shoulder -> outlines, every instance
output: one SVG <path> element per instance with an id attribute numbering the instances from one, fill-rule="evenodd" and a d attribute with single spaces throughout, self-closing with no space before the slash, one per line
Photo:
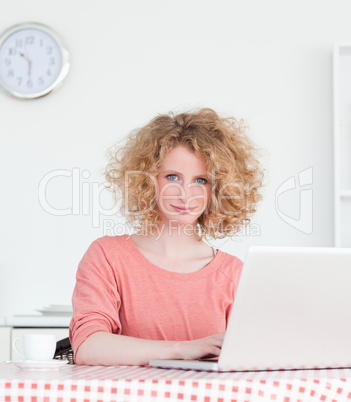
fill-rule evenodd
<path id="1" fill-rule="evenodd" d="M 125 252 L 126 248 L 127 240 L 130 238 L 126 235 L 122 235 L 120 236 L 104 236 L 97 239 L 92 242 L 88 248 L 83 258 L 83 259 L 91 259 L 106 260 L 108 261 L 111 257 L 115 257 Z"/>
<path id="2" fill-rule="evenodd" d="M 99 247 L 105 250 L 115 249 L 117 247 L 124 247 L 128 241 L 130 236 L 126 235 L 120 235 L 118 236 L 104 236 L 97 239 L 90 245 L 94 247 Z"/>
<path id="3" fill-rule="evenodd" d="M 221 264 L 218 270 L 221 274 L 231 281 L 235 283 L 235 285 L 237 285 L 242 271 L 243 264 L 242 260 L 235 256 L 222 251 L 219 251 L 220 255 L 221 253 L 223 258 Z"/>
<path id="4" fill-rule="evenodd" d="M 126 245 L 128 237 L 126 234 L 122 236 L 105 236 L 97 239 L 92 242 L 86 251 L 78 265 L 78 276 L 93 277 L 97 280 L 100 280 L 102 276 L 109 279 L 112 283 L 114 279 L 116 271 L 124 267 L 126 261 L 130 261 L 128 248 Z"/>
<path id="5" fill-rule="evenodd" d="M 223 256 L 223 262 L 221 268 L 230 270 L 231 269 L 233 270 L 242 269 L 243 264 L 242 260 L 235 256 L 230 254 L 223 251 L 219 251 Z"/>

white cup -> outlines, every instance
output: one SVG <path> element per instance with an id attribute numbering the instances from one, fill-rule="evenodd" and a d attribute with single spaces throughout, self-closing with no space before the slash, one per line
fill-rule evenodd
<path id="1" fill-rule="evenodd" d="M 56 348 L 56 336 L 51 334 L 26 334 L 21 337 L 14 338 L 12 345 L 15 351 L 22 356 L 27 360 L 45 361 L 49 361 L 53 359 Z M 16 345 L 18 341 L 21 341 L 23 345 L 23 349 L 24 353 L 22 353 L 17 349 Z"/>

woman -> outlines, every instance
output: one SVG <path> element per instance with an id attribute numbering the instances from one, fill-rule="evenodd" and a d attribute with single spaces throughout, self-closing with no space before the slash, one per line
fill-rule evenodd
<path id="1" fill-rule="evenodd" d="M 110 155 L 110 162 L 106 171 L 106 178 L 118 199 L 122 201 L 122 210 L 135 233 L 130 236 L 105 236 L 93 242 L 79 264 L 73 298 L 74 313 L 70 327 L 70 337 L 77 364 L 117 365 L 122 364 L 145 365 L 151 359 L 195 359 L 207 356 L 218 356 L 241 272 L 242 263 L 238 258 L 210 247 L 204 239 L 232 236 L 248 221 L 260 198 L 258 190 L 262 182 L 262 174 L 253 145 L 246 135 L 242 122 L 218 116 L 212 109 L 202 109 L 194 112 L 158 116 L 144 127 L 131 133 L 125 145 Z"/>

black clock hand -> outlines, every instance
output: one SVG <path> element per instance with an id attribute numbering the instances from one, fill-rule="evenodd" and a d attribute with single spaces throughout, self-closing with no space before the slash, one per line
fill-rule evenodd
<path id="1" fill-rule="evenodd" d="M 29 58 L 23 53 L 19 53 L 20 56 L 24 58 L 28 61 L 29 61 Z"/>
<path id="2" fill-rule="evenodd" d="M 31 60 L 23 53 L 19 53 L 19 55 L 27 60 L 28 64 L 28 75 L 30 78 L 31 74 L 32 63 Z"/>

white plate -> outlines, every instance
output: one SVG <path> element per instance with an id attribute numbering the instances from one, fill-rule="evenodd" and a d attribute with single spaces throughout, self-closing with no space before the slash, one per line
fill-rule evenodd
<path id="1" fill-rule="evenodd" d="M 47 316 L 72 316 L 73 312 L 71 311 L 64 312 L 64 311 L 49 310 L 45 309 L 43 310 L 41 309 L 36 311 L 40 312 L 42 315 Z"/>
<path id="2" fill-rule="evenodd" d="M 70 304 L 63 305 L 61 304 L 51 304 L 50 303 L 49 308 L 55 308 L 72 309 L 72 305 Z"/>
<path id="3" fill-rule="evenodd" d="M 35 361 L 31 360 L 13 361 L 11 362 L 14 364 L 18 367 L 24 370 L 42 370 L 40 371 L 49 370 L 57 370 L 63 367 L 67 364 L 68 364 L 68 360 L 60 360 L 52 359 L 54 360 L 46 361 Z"/>

